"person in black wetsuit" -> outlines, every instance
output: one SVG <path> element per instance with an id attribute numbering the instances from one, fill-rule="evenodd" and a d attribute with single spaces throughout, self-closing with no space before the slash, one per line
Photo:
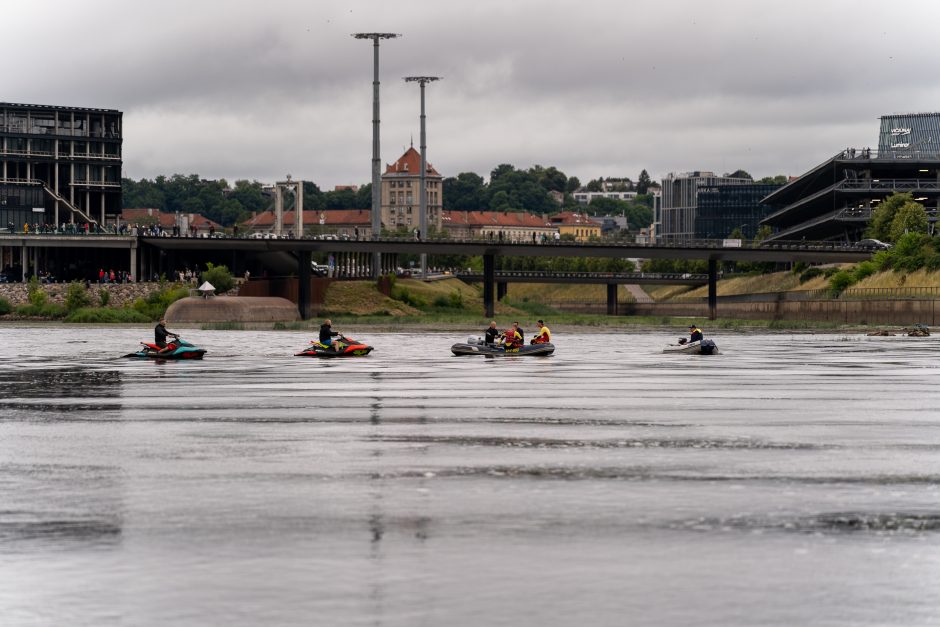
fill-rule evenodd
<path id="1" fill-rule="evenodd" d="M 487 345 L 495 345 L 500 335 L 500 331 L 498 330 L 496 322 L 492 321 L 489 326 L 485 331 L 484 343 Z"/>
<path id="2" fill-rule="evenodd" d="M 332 338 L 340 335 L 340 333 L 332 330 L 331 324 L 331 320 L 326 319 L 320 328 L 319 335 L 319 343 L 336 351 L 340 350 L 340 347 L 336 345 L 341 343 L 337 342 L 334 343 Z"/>
<path id="3" fill-rule="evenodd" d="M 519 334 L 519 338 L 522 343 L 524 343 L 524 332 L 522 328 L 520 327 L 518 322 L 513 322 L 513 327 L 515 331 Z"/>
<path id="4" fill-rule="evenodd" d="M 167 330 L 165 325 L 166 321 L 165 318 L 161 317 L 154 330 L 155 336 L 154 343 L 160 348 L 160 352 L 165 352 L 170 349 L 167 344 L 167 337 L 171 336 L 178 339 L 178 335 L 172 333 Z"/>

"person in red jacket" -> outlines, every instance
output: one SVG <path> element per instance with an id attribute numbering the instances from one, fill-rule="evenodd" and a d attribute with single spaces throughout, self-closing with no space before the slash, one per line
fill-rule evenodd
<path id="1" fill-rule="evenodd" d="M 508 349 L 517 349 L 522 346 L 522 337 L 515 328 L 510 328 L 503 332 L 502 336 L 504 347 Z"/>

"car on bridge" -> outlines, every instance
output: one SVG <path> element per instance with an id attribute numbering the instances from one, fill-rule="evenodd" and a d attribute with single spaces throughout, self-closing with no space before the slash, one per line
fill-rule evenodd
<path id="1" fill-rule="evenodd" d="M 892 245 L 876 239 L 863 239 L 856 243 L 856 246 L 868 250 L 887 250 L 893 247 Z"/>

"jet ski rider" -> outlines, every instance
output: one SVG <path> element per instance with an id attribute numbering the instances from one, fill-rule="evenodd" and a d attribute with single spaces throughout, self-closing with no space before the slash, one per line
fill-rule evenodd
<path id="1" fill-rule="evenodd" d="M 154 330 L 155 337 L 154 344 L 160 348 L 160 353 L 167 352 L 170 348 L 167 343 L 167 337 L 170 336 L 178 340 L 178 335 L 170 332 L 166 329 L 165 323 L 166 323 L 165 317 L 161 317 L 158 322 Z"/>
<path id="2" fill-rule="evenodd" d="M 343 346 L 340 341 L 333 342 L 332 338 L 342 335 L 340 333 L 332 330 L 330 319 L 326 319 L 319 329 L 319 343 L 338 352 Z"/>

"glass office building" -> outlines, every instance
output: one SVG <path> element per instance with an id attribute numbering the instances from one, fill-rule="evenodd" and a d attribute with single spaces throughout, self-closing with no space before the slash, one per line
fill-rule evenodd
<path id="1" fill-rule="evenodd" d="M 12 222 L 20 226 L 23 211 L 30 213 L 29 223 L 95 222 L 105 224 L 113 222 L 121 210 L 122 132 L 122 112 L 115 110 L 26 104 L 0 103 L 0 227 Z"/>
<path id="2" fill-rule="evenodd" d="M 697 213 L 695 219 L 695 239 L 725 239 L 737 228 L 741 231 L 745 239 L 754 239 L 759 228 L 759 222 L 771 212 L 771 207 L 760 202 L 767 196 L 782 186 L 771 184 L 738 184 L 734 185 L 717 185 L 701 188 L 697 197 Z"/>

